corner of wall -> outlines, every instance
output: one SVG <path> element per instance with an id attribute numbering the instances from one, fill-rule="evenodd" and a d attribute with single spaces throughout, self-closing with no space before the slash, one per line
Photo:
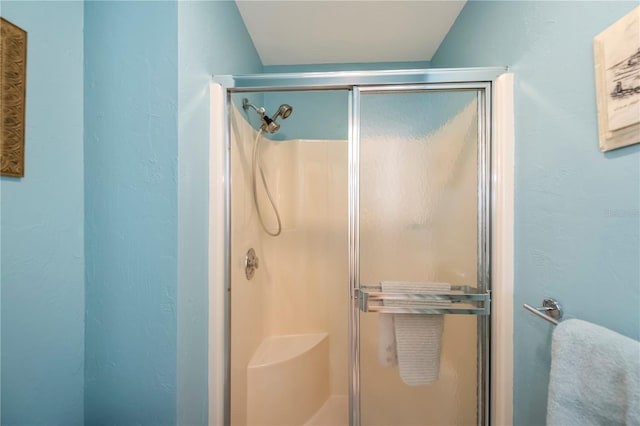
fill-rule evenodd
<path id="1" fill-rule="evenodd" d="M 203 424 L 207 422 L 209 406 L 208 359 L 210 349 L 209 334 L 209 285 L 211 261 L 209 232 L 210 166 L 210 128 L 223 125 L 211 122 L 209 85 L 213 74 L 245 74 L 262 72 L 262 65 L 235 3 L 231 1 L 210 1 L 206 2 L 178 2 L 178 92 L 178 178 L 177 189 L 178 213 L 177 354 L 177 390 L 176 407 L 178 424 Z"/>

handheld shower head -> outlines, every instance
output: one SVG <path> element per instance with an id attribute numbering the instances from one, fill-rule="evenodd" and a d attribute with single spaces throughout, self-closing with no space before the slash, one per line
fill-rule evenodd
<path id="1" fill-rule="evenodd" d="M 249 108 L 253 108 L 260 116 L 262 123 L 261 129 L 266 132 L 271 134 L 275 133 L 280 129 L 280 125 L 276 121 L 277 117 L 282 117 L 284 119 L 288 118 L 292 114 L 293 109 L 290 105 L 286 104 L 282 104 L 277 111 L 271 118 L 265 114 L 265 107 L 257 107 L 249 103 L 248 99 L 244 97 L 242 106 L 246 112 Z"/>
<path id="2" fill-rule="evenodd" d="M 290 105 L 286 104 L 282 104 L 279 108 L 277 112 L 270 118 L 264 114 L 263 118 L 263 122 L 266 124 L 263 124 L 262 129 L 267 132 L 272 134 L 277 132 L 280 128 L 280 125 L 276 123 L 276 118 L 281 117 L 284 119 L 288 118 L 292 113 L 293 109 Z"/>
<path id="3" fill-rule="evenodd" d="M 277 112 L 273 115 L 272 120 L 274 120 L 278 117 L 282 117 L 283 119 L 287 119 L 291 114 L 293 110 L 293 109 L 290 105 L 286 104 L 282 104 L 279 108 Z"/>

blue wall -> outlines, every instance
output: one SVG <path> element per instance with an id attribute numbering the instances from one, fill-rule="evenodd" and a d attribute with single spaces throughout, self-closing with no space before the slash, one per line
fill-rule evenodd
<path id="1" fill-rule="evenodd" d="M 576 317 L 602 325 L 636 339 L 640 338 L 640 271 L 637 264 L 640 254 L 640 144 L 604 154 L 598 150 L 592 38 L 637 5 L 633 2 L 490 2 L 471 1 L 467 4 L 433 59 L 432 65 L 439 67 L 511 65 L 515 76 L 516 168 L 515 173 L 515 324 L 514 425 L 539 425 L 545 423 L 551 327 L 522 309 L 522 303 L 540 304 L 545 295 L 562 301 L 567 317 Z"/>
<path id="2" fill-rule="evenodd" d="M 178 223 L 178 339 L 177 372 L 178 396 L 177 400 L 178 424 L 185 425 L 206 424 L 208 404 L 207 376 L 208 368 L 208 265 L 209 139 L 210 116 L 209 105 L 209 86 L 212 74 L 239 74 L 258 73 L 262 71 L 262 65 L 234 2 L 230 1 L 212 1 L 202 2 L 189 1 L 178 3 L 179 37 L 179 123 L 178 166 L 179 181 L 178 188 L 179 216 Z M 258 103 L 260 98 L 251 97 Z"/>
<path id="3" fill-rule="evenodd" d="M 85 4 L 85 160 L 86 322 L 85 415 L 87 424 L 126 424 L 167 425 L 176 423 L 177 255 L 178 57 L 177 2 L 89 2 Z"/>
<path id="4" fill-rule="evenodd" d="M 83 192 L 83 39 L 83 2 L 35 2 L 2 0 L 2 16 L 28 31 L 27 88 L 25 178 L 0 178 L 1 204 L 1 326 L 2 392 L 1 409 L 3 425 L 40 424 L 81 425 L 83 421 L 84 281 Z"/>
<path id="5" fill-rule="evenodd" d="M 1 178 L 1 352 L 2 424 L 203 424 L 207 419 L 207 322 L 208 84 L 211 74 L 261 73 L 261 65 L 233 2 L 86 2 L 53 2 L 2 1 L 2 15 L 29 31 L 26 175 L 24 179 Z M 511 65 L 516 76 L 516 304 L 537 303 L 548 294 L 562 300 L 568 315 L 596 322 L 637 339 L 640 333 L 639 317 L 640 197 L 640 144 L 604 155 L 598 151 L 593 82 L 592 37 L 636 5 L 632 2 L 469 2 L 431 63 L 440 67 Z M 516 309 L 515 424 L 544 424 L 550 328 L 520 309 Z M 268 67 L 267 72 L 426 67 L 424 62 L 415 66 L 363 64 Z M 264 100 L 270 112 L 284 101 L 293 104 L 301 116 L 305 101 L 269 93 Z M 295 131 L 288 137 L 317 137 Z M 624 297 L 602 298 L 602 294 L 620 294 Z M 308 97 L 308 108 L 318 101 Z"/>

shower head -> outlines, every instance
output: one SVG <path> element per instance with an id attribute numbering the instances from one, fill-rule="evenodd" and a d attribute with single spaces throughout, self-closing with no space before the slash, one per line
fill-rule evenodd
<path id="1" fill-rule="evenodd" d="M 266 132 L 271 134 L 275 133 L 280 129 L 280 125 L 276 121 L 277 117 L 282 117 L 284 119 L 288 118 L 292 114 L 293 109 L 290 105 L 286 104 L 282 104 L 277 111 L 271 118 L 265 114 L 265 107 L 255 107 L 254 105 L 250 104 L 247 98 L 244 98 L 242 106 L 246 112 L 249 108 L 253 108 L 260 116 L 262 123 L 261 129 Z"/>
<path id="2" fill-rule="evenodd" d="M 283 119 L 287 119 L 291 114 L 293 110 L 293 109 L 290 105 L 286 104 L 282 104 L 279 108 L 277 112 L 275 113 L 271 119 L 274 120 L 278 117 L 282 117 Z"/>
<path id="3" fill-rule="evenodd" d="M 276 118 L 281 117 L 284 119 L 288 118 L 292 113 L 293 109 L 290 105 L 286 104 L 282 104 L 277 111 L 270 119 L 266 114 L 263 118 L 263 123 L 262 129 L 267 132 L 272 134 L 277 132 L 280 128 L 280 125 L 276 123 Z"/>

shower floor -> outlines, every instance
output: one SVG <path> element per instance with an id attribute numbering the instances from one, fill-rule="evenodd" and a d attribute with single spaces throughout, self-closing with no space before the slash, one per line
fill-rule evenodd
<path id="1" fill-rule="evenodd" d="M 312 417 L 304 426 L 348 426 L 349 419 L 348 412 L 348 397 L 345 395 L 331 395 L 324 404 Z"/>

